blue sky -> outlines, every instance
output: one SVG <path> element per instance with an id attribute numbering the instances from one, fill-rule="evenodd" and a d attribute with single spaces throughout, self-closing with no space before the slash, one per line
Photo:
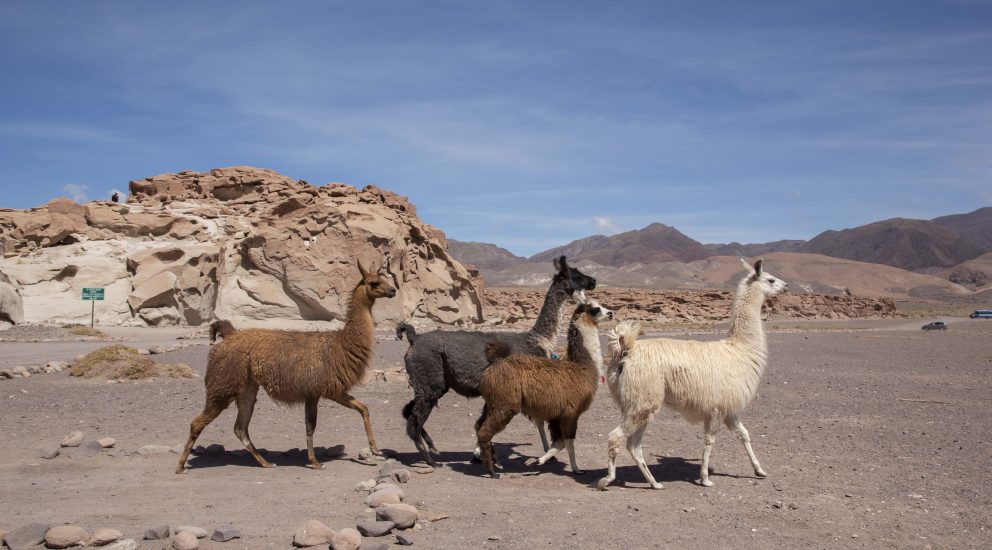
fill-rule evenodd
<path id="1" fill-rule="evenodd" d="M 797 238 L 895 216 L 928 218 L 992 205 L 992 2 L 901 0 L 834 2 L 112 2 L 0 2 L 0 173 L 5 207 L 34 207 L 62 194 L 102 199 L 134 179 L 161 173 L 242 164 L 267 167 L 315 183 L 375 184 L 411 197 L 423 218 L 456 239 L 494 242 L 525 256 L 587 235 L 635 229 L 659 220 L 703 242 L 753 242 Z"/>

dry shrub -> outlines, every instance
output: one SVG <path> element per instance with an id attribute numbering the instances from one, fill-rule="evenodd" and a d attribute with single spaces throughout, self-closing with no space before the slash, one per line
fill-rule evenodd
<path id="1" fill-rule="evenodd" d="M 191 378 L 195 376 L 193 370 L 186 364 L 158 364 L 146 356 L 140 355 L 136 349 L 117 344 L 95 350 L 73 364 L 69 370 L 70 375 L 89 378 L 104 377 L 111 379 L 137 379 L 157 377 L 186 378 Z"/>
<path id="2" fill-rule="evenodd" d="M 78 336 L 89 336 L 103 338 L 105 337 L 104 333 L 94 328 L 88 326 L 77 324 L 70 324 L 68 325 L 63 325 L 63 328 L 66 328 L 70 334 Z"/>

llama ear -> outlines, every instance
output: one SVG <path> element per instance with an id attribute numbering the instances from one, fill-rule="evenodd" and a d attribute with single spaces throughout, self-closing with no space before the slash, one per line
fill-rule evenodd
<path id="1" fill-rule="evenodd" d="M 754 264 L 753 268 L 755 276 L 759 276 L 762 274 L 763 260 L 764 259 L 758 259 Z"/>
<path id="2" fill-rule="evenodd" d="M 562 255 L 554 260 L 554 265 L 558 273 L 566 276 L 569 268 L 566 260 L 566 256 Z"/>
<path id="3" fill-rule="evenodd" d="M 368 273 L 367 269 L 363 266 L 361 260 L 356 260 L 356 262 L 362 278 L 364 279 L 368 274 Z"/>
<path id="4" fill-rule="evenodd" d="M 755 272 L 754 268 L 743 258 L 739 258 L 744 267 L 747 272 L 753 275 Z"/>

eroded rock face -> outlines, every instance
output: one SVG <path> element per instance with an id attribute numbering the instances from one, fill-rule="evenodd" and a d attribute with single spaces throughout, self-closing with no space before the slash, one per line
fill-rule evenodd
<path id="1" fill-rule="evenodd" d="M 292 321 L 342 321 L 352 289 L 359 280 L 356 258 L 372 269 L 389 260 L 382 268 L 400 285 L 397 298 L 377 302 L 374 313 L 377 320 L 397 322 L 409 318 L 454 324 L 482 321 L 481 281 L 448 254 L 444 233 L 420 221 L 408 199 L 370 185 L 362 189 L 336 183 L 318 187 L 261 168 L 233 167 L 209 171 L 166 174 L 130 182 L 131 195 L 126 204 L 92 202 L 82 206 L 61 198 L 39 208 L 25 211 L 0 210 L 0 267 L 21 288 L 26 321 L 81 321 L 89 316 L 90 305 L 79 299 L 83 287 L 106 287 L 106 299 L 96 306 L 97 321 L 106 324 L 197 325 L 218 317 L 238 322 L 281 320 Z"/>
<path id="2" fill-rule="evenodd" d="M 12 325 L 22 323 L 24 319 L 23 308 L 23 302 L 16 282 L 1 271 L 0 272 L 0 329 L 5 325 Z"/>

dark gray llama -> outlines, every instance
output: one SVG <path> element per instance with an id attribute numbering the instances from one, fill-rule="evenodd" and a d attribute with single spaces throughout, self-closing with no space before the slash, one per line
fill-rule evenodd
<path id="1" fill-rule="evenodd" d="M 564 306 L 575 292 L 595 289 L 596 280 L 569 266 L 564 255 L 553 261 L 556 271 L 539 315 L 531 330 L 524 332 L 435 331 L 418 335 L 405 323 L 397 327 L 397 337 L 401 339 L 405 332 L 411 345 L 405 356 L 405 364 L 411 385 L 414 389 L 414 398 L 403 408 L 403 415 L 407 420 L 407 432 L 428 464 L 437 467 L 436 463 L 428 451 L 439 453 L 424 427 L 426 421 L 442 396 L 450 389 L 466 397 L 478 397 L 481 375 L 488 364 L 485 354 L 486 344 L 497 341 L 507 344 L 514 354 L 549 357 L 562 330 L 566 310 Z M 548 450 L 548 443 L 542 422 L 536 422 L 544 449 Z"/>

